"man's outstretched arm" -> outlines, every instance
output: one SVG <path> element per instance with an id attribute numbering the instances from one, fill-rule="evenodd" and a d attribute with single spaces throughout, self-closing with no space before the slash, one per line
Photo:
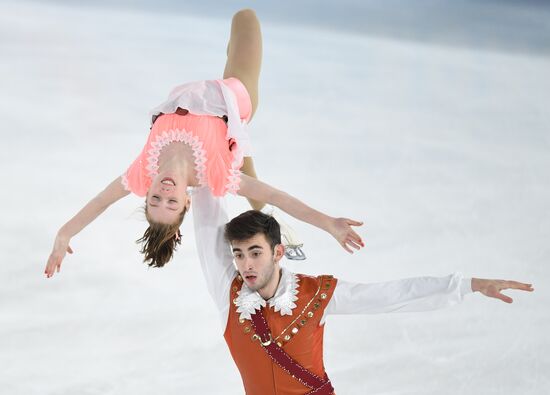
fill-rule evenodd
<path id="1" fill-rule="evenodd" d="M 454 305 L 461 302 L 468 293 L 479 292 L 487 296 L 498 298 L 506 302 L 510 303 L 512 299 L 499 292 L 506 289 L 517 289 L 527 291 L 533 291 L 531 284 L 526 284 L 514 281 L 492 280 L 465 278 L 459 273 L 443 277 L 417 277 L 385 282 L 366 284 L 354 283 L 338 280 L 334 293 L 325 311 L 325 316 L 329 314 L 371 314 L 393 312 L 403 312 L 426 311 L 438 309 Z"/>
<path id="2" fill-rule="evenodd" d="M 233 262 L 233 257 L 228 244 L 224 238 L 224 227 L 228 220 L 224 198 L 213 197 L 208 187 L 194 188 L 192 206 L 196 245 L 201 266 L 209 292 L 219 310 L 222 322 L 222 327 L 226 325 L 229 309 L 229 289 L 236 272 Z"/>

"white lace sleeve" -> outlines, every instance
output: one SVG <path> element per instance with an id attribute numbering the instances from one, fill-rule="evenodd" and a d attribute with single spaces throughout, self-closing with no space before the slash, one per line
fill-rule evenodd
<path id="1" fill-rule="evenodd" d="M 127 172 L 124 172 L 121 176 L 120 181 L 121 179 L 121 183 L 125 191 L 131 191 L 128 181 Z"/>
<path id="2" fill-rule="evenodd" d="M 224 197 L 213 197 L 208 187 L 194 188 L 192 200 L 193 217 L 197 250 L 201 266 L 209 292 L 219 310 L 223 329 L 227 322 L 229 310 L 229 289 L 236 272 L 233 263 L 233 257 L 228 244 L 224 239 L 224 227 L 228 220 Z"/>
<path id="3" fill-rule="evenodd" d="M 454 305 L 461 302 L 466 294 L 472 293 L 471 284 L 471 278 L 464 278 L 459 272 L 443 277 L 424 277 L 410 278 L 387 282 L 366 284 L 354 283 L 338 280 L 334 293 L 325 311 L 321 324 L 328 314 L 370 314 L 394 312 L 400 312 L 429 311 Z"/>

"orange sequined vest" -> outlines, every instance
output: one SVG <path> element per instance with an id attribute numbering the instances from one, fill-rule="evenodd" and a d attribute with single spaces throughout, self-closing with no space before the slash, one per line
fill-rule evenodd
<path id="1" fill-rule="evenodd" d="M 325 309 L 332 296 L 337 280 L 330 276 L 326 275 L 315 277 L 297 274 L 299 280 L 298 299 L 294 303 L 298 306 L 292 310 L 292 315 L 283 316 L 268 305 L 262 310 L 273 337 L 286 353 L 307 370 L 321 377 L 325 377 L 325 370 L 323 362 L 323 338 L 324 326 L 319 325 Z M 253 339 L 254 332 L 250 320 L 239 318 L 240 314 L 236 312 L 237 308 L 234 303 L 242 286 L 242 278 L 238 275 L 233 281 L 230 293 L 230 306 L 227 326 L 224 335 L 227 344 L 234 360 L 240 372 L 247 395 L 294 395 L 305 394 L 311 390 L 299 382 L 274 363 L 264 350 L 257 340 Z"/>

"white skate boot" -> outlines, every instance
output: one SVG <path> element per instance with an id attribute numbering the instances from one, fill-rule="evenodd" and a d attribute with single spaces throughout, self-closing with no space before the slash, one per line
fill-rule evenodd
<path id="1" fill-rule="evenodd" d="M 274 217 L 280 225 L 281 237 L 282 244 L 285 246 L 285 256 L 290 260 L 305 260 L 306 258 L 305 254 L 302 249 L 303 243 L 298 238 L 295 231 L 284 221 L 282 220 L 281 215 L 277 212 L 273 206 L 267 205 L 261 211 Z"/>

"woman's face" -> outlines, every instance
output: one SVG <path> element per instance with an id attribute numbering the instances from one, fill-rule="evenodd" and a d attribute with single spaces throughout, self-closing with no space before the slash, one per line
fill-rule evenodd
<path id="1" fill-rule="evenodd" d="M 190 204 L 190 199 L 186 192 L 187 187 L 184 182 L 177 182 L 174 178 L 165 176 L 161 177 L 156 176 L 147 194 L 146 204 L 148 216 L 155 222 L 166 224 L 171 224 L 176 222 L 185 207 L 188 209 Z"/>

